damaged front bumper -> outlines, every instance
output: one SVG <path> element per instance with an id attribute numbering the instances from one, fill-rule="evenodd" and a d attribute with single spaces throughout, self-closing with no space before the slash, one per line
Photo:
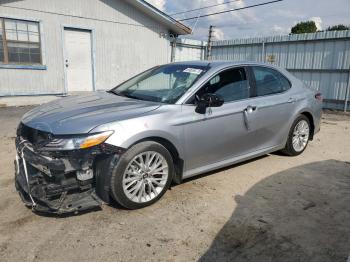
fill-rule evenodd
<path id="1" fill-rule="evenodd" d="M 100 181 L 97 180 L 98 173 L 96 159 L 105 159 L 116 153 L 102 147 L 64 152 L 41 152 L 36 150 L 31 143 L 22 139 L 17 136 L 16 143 L 17 154 L 15 162 L 15 184 L 21 198 L 26 205 L 35 211 L 45 213 L 63 214 L 68 213 L 76 213 L 92 209 L 98 209 L 103 202 L 101 198 L 106 202 L 110 201 L 108 193 L 109 189 L 109 179 L 100 175 Z M 102 197 L 96 191 L 97 184 Z"/>

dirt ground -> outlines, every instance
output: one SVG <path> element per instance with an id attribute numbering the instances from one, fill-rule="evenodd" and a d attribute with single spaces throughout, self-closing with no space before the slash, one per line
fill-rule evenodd
<path id="1" fill-rule="evenodd" d="M 31 108 L 0 108 L 0 133 L 1 140 L 0 151 L 0 261 L 185 261 L 332 261 L 346 261 L 350 253 L 350 115 L 325 114 L 322 123 L 321 131 L 303 154 L 293 158 L 274 154 L 207 174 L 174 187 L 155 205 L 141 210 L 129 211 L 104 205 L 101 211 L 92 212 L 81 215 L 60 218 L 40 216 L 33 213 L 23 205 L 14 188 L 14 142 L 15 130 L 21 115 Z"/>

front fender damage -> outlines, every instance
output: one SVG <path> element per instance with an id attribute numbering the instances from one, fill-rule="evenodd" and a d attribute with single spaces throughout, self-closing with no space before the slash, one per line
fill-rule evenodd
<path id="1" fill-rule="evenodd" d="M 109 192 L 110 182 L 110 175 L 120 156 L 125 150 L 105 144 L 88 149 L 47 152 L 39 150 L 29 142 L 17 137 L 16 142 L 17 156 L 15 162 L 15 185 L 23 202 L 34 211 L 42 213 L 64 214 L 69 213 L 77 213 L 88 210 L 96 209 L 100 209 L 103 202 L 110 202 Z"/>

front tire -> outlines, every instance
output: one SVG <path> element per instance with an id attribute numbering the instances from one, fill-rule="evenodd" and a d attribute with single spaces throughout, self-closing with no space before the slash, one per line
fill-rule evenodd
<path id="1" fill-rule="evenodd" d="M 304 115 L 300 115 L 294 122 L 289 133 L 288 139 L 286 145 L 286 147 L 281 151 L 287 155 L 292 156 L 296 156 L 301 154 L 306 148 L 307 147 L 310 136 L 310 129 L 311 131 L 310 123 L 309 119 L 305 116 Z"/>
<path id="2" fill-rule="evenodd" d="M 174 166 L 172 156 L 166 148 L 160 144 L 152 141 L 145 141 L 133 146 L 125 153 L 121 157 L 112 173 L 111 180 L 111 193 L 113 198 L 120 204 L 126 208 L 131 209 L 136 209 L 148 206 L 156 202 L 162 197 L 169 187 L 174 173 Z"/>

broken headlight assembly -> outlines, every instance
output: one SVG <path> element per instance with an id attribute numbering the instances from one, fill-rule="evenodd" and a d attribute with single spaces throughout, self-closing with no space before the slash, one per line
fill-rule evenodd
<path id="1" fill-rule="evenodd" d="M 70 150 L 85 149 L 102 144 L 104 142 L 113 134 L 113 131 L 106 131 L 104 132 L 95 134 L 91 134 L 86 136 L 66 137 L 59 137 L 54 138 L 41 149 L 43 149 L 48 151 L 59 150 Z"/>

